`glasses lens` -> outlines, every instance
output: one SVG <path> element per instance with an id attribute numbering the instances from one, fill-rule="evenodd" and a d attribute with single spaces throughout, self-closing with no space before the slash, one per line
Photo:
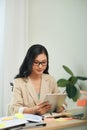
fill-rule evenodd
<path id="1" fill-rule="evenodd" d="M 47 64 L 47 62 L 41 62 L 41 65 L 46 66 Z"/>

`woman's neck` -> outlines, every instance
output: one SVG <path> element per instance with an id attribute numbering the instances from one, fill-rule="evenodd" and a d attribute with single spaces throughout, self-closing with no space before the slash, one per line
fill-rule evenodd
<path id="1" fill-rule="evenodd" d="M 38 75 L 38 76 L 32 74 L 28 77 L 30 78 L 34 88 L 35 88 L 35 89 L 38 95 L 40 93 L 41 85 L 42 75 Z"/>
<path id="2" fill-rule="evenodd" d="M 37 80 L 42 78 L 42 75 L 38 75 L 32 74 L 28 77 L 30 77 L 30 79 Z"/>

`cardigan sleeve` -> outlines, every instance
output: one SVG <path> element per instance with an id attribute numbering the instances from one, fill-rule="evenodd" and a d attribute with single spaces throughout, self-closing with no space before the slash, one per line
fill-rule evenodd
<path id="1" fill-rule="evenodd" d="M 20 84 L 15 80 L 14 83 L 14 88 L 12 94 L 11 100 L 8 110 L 8 115 L 11 115 L 15 113 L 18 113 L 19 109 L 19 108 L 23 107 L 23 97 L 22 96 Z"/>

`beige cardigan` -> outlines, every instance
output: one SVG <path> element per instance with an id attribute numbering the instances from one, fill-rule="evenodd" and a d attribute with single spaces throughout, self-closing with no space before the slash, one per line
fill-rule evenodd
<path id="1" fill-rule="evenodd" d="M 42 80 L 40 94 L 40 99 L 38 99 L 38 96 L 36 92 L 30 79 L 28 78 L 29 79 L 25 78 L 27 79 L 22 78 L 18 78 L 14 80 L 14 88 L 12 96 L 11 102 L 9 106 L 8 115 L 11 115 L 18 112 L 20 107 L 32 107 L 39 103 L 43 101 L 46 94 L 49 93 L 55 93 L 59 92 L 59 90 L 57 86 L 56 80 L 50 75 L 46 74 L 43 74 L 42 76 Z"/>

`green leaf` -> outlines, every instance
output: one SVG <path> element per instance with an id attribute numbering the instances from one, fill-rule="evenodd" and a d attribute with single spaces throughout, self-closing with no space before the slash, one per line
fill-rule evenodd
<path id="1" fill-rule="evenodd" d="M 75 102 L 76 102 L 78 98 L 77 94 L 76 96 L 71 99 Z"/>
<path id="2" fill-rule="evenodd" d="M 73 85 L 77 82 L 77 77 L 73 76 L 72 75 L 69 79 L 70 84 Z"/>
<path id="3" fill-rule="evenodd" d="M 64 79 L 60 79 L 57 81 L 57 85 L 61 87 L 65 87 L 68 83 L 68 80 Z"/>
<path id="4" fill-rule="evenodd" d="M 71 85 L 67 85 L 66 90 L 68 97 L 71 98 L 75 97 L 77 93 L 77 88 L 75 86 Z"/>
<path id="5" fill-rule="evenodd" d="M 75 96 L 72 98 L 74 102 L 76 102 L 80 96 L 80 91 L 77 90 L 77 92 L 76 96 Z"/>
<path id="6" fill-rule="evenodd" d="M 82 80 L 87 80 L 87 77 L 77 76 L 77 79 Z"/>
<path id="7" fill-rule="evenodd" d="M 74 76 L 73 72 L 67 67 L 68 66 L 63 65 L 64 70 L 72 76 Z"/>

